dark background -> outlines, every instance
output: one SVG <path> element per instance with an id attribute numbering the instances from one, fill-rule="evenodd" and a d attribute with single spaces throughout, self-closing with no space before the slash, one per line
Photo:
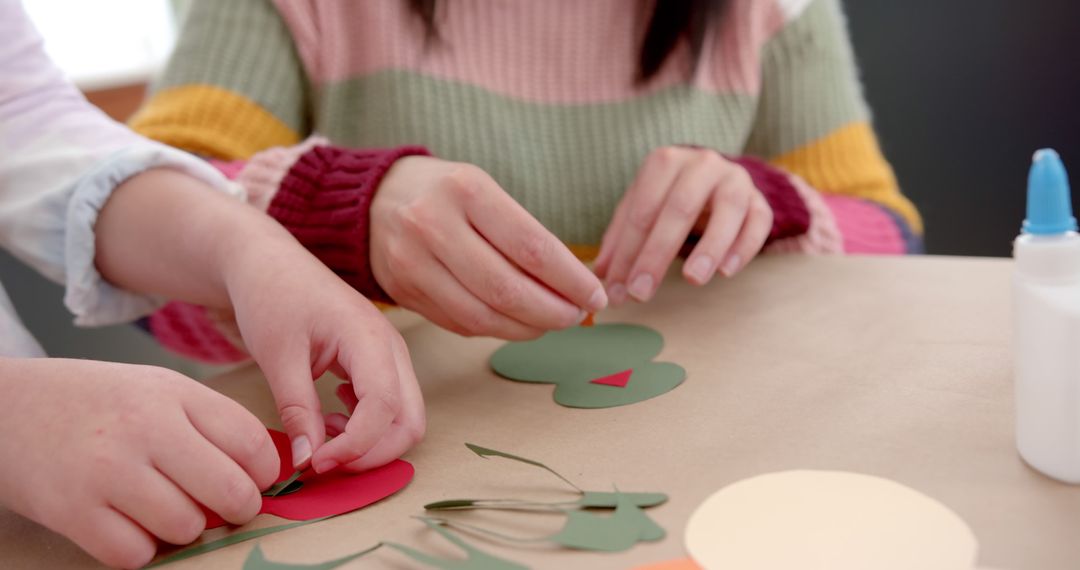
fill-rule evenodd
<path id="1" fill-rule="evenodd" d="M 1007 256 L 1023 217 L 1027 171 L 1033 151 L 1046 146 L 1057 148 L 1076 181 L 1080 175 L 1080 3 L 1075 0 L 846 0 L 845 5 L 867 95 L 874 110 L 875 124 L 887 157 L 893 164 L 903 189 L 925 216 L 927 253 L 955 255 Z"/>
<path id="2" fill-rule="evenodd" d="M 846 0 L 851 30 L 882 146 L 896 170 L 905 193 L 913 199 L 925 218 L 928 254 L 1007 256 L 1023 216 L 1025 178 L 1032 152 L 1045 145 L 1057 148 L 1072 171 L 1080 177 L 1080 2 L 1072 0 Z M 62 304 L 62 291 L 0 252 L 0 277 L 29 326 L 51 355 L 164 364 L 198 376 L 207 370 L 166 354 L 145 335 L 128 325 L 94 330 L 74 329 Z"/>

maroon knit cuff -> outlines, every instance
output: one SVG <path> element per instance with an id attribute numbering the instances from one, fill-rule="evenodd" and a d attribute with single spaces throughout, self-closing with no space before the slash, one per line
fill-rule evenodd
<path id="1" fill-rule="evenodd" d="M 371 201 L 383 177 L 400 157 L 415 155 L 430 156 L 429 150 L 420 146 L 408 146 L 391 149 L 352 149 L 330 146 L 318 146 L 303 154 L 284 177 L 279 190 L 268 208 L 268 213 L 282 224 L 312 253 L 349 284 L 369 299 L 386 303 L 394 303 L 377 282 L 371 269 L 369 250 Z"/>
<path id="2" fill-rule="evenodd" d="M 746 170 L 755 186 L 763 195 L 773 212 L 773 224 L 765 244 L 778 240 L 805 234 L 809 228 L 811 215 L 805 202 L 798 192 L 788 174 L 760 159 L 750 156 L 735 156 L 723 155 L 729 160 L 741 166 Z"/>

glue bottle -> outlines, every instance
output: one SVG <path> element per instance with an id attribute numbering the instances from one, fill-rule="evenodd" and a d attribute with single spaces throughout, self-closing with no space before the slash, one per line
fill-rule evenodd
<path id="1" fill-rule="evenodd" d="M 1030 466 L 1055 479 L 1074 484 L 1080 483 L 1080 237 L 1072 209 L 1068 179 L 1058 154 L 1049 148 L 1035 152 L 1028 180 L 1027 211 L 1021 234 L 1014 242 L 1015 272 L 1013 286 L 1016 418 L 1017 447 L 1021 456 Z"/>

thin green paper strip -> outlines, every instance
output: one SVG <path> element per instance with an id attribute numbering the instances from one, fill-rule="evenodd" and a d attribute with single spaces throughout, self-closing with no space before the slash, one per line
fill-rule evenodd
<path id="1" fill-rule="evenodd" d="M 612 552 L 621 552 L 629 549 L 639 542 L 660 540 L 666 536 L 666 532 L 641 509 L 626 497 L 618 496 L 618 505 L 611 516 L 602 516 L 581 510 L 566 510 L 567 521 L 559 532 L 546 537 L 515 537 L 474 525 L 442 519 L 438 519 L 442 524 L 484 534 L 505 541 L 521 543 L 553 542 L 565 547 L 580 550 Z"/>
<path id="2" fill-rule="evenodd" d="M 686 379 L 686 372 L 681 366 L 666 362 L 650 362 L 662 351 L 663 337 L 655 330 L 639 325 L 608 323 L 587 327 L 578 327 L 551 332 L 536 340 L 509 343 L 498 349 L 491 358 L 490 365 L 497 374 L 514 381 L 555 384 L 554 400 L 561 405 L 577 408 L 603 408 L 627 405 L 653 398 L 674 389 Z M 593 383 L 592 380 L 622 372 L 632 370 L 629 382 L 623 387 Z"/>
<path id="3" fill-rule="evenodd" d="M 409 547 L 396 543 L 384 543 L 388 547 L 396 549 L 416 561 L 427 565 L 431 567 L 446 570 L 529 570 L 526 566 L 504 559 L 496 557 L 476 548 L 445 528 L 435 520 L 425 517 L 417 517 L 423 522 L 466 553 L 466 560 L 439 558 Z"/>
<path id="4" fill-rule="evenodd" d="M 275 562 L 266 559 L 259 544 L 255 545 L 245 561 L 243 570 L 331 570 L 353 560 L 361 557 L 381 547 L 383 543 L 379 543 L 362 551 L 333 560 L 314 564 L 296 564 Z"/>
<path id="5" fill-rule="evenodd" d="M 485 458 L 492 456 L 502 457 L 534 466 L 539 467 L 546 470 L 565 482 L 579 492 L 583 492 L 579 487 L 565 477 L 549 467 L 537 461 L 529 459 L 519 456 L 465 442 L 465 446 L 479 456 Z"/>
<path id="6" fill-rule="evenodd" d="M 617 508 L 619 497 L 626 497 L 638 507 L 649 507 L 658 505 L 667 501 L 668 497 L 662 493 L 633 493 L 585 491 L 565 477 L 547 465 L 535 460 L 516 455 L 469 443 L 464 443 L 467 448 L 482 457 L 501 457 L 541 468 L 553 474 L 583 495 L 579 500 L 571 503 L 533 503 L 522 501 L 521 505 L 544 505 L 554 507 L 559 507 L 575 505 L 585 508 Z M 480 504 L 484 499 L 451 499 L 427 504 L 424 508 L 428 510 L 479 508 L 489 508 Z"/>
<path id="7" fill-rule="evenodd" d="M 298 470 L 291 476 L 287 479 L 279 483 L 276 483 L 261 494 L 265 497 L 273 497 L 290 494 L 300 489 L 303 484 L 296 481 L 301 476 L 303 472 Z"/>
<path id="8" fill-rule="evenodd" d="M 179 551 L 149 565 L 145 569 L 154 568 L 214 551 L 243 542 L 298 527 L 326 520 L 333 517 L 324 517 L 306 521 L 302 521 L 232 534 L 223 538 Z"/>

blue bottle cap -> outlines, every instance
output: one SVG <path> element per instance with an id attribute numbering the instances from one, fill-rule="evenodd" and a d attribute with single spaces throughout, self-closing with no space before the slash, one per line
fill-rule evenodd
<path id="1" fill-rule="evenodd" d="M 1077 230 L 1077 222 L 1072 210 L 1070 188 L 1066 172 L 1058 154 L 1052 149 L 1041 149 L 1034 154 L 1028 180 L 1027 205 L 1027 215 L 1022 227 L 1024 233 L 1039 235 L 1053 235 Z"/>

